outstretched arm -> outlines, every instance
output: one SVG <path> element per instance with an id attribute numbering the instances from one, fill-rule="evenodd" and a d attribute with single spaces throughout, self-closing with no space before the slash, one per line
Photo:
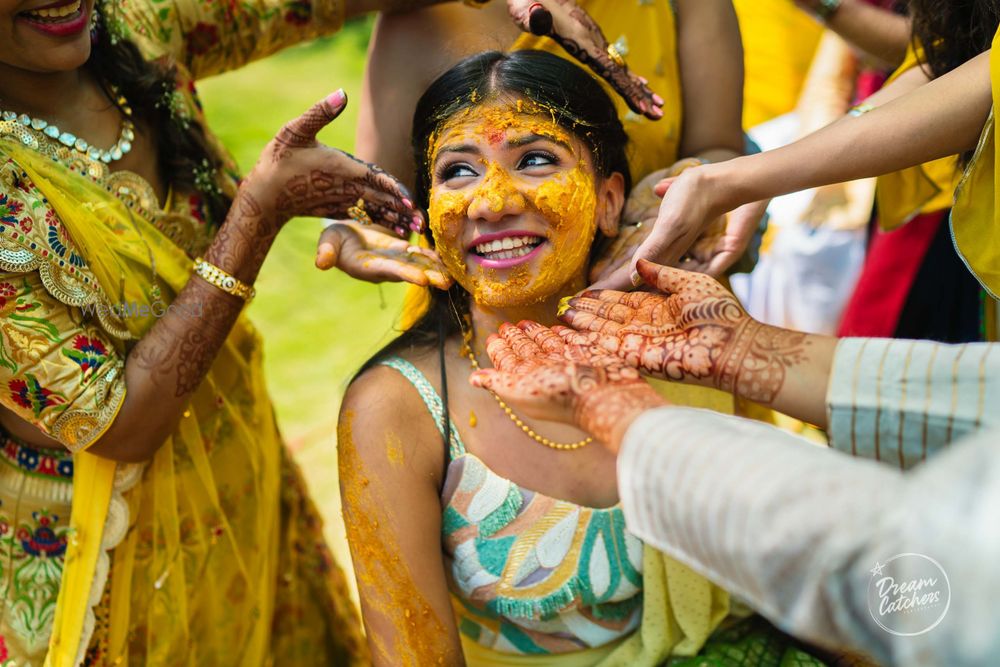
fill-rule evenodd
<path id="1" fill-rule="evenodd" d="M 303 115 L 287 124 L 267 146 L 255 167 L 242 184 L 224 224 L 203 258 L 248 285 L 253 283 L 278 231 L 293 216 L 343 215 L 346 208 L 359 198 L 367 200 L 373 218 L 390 226 L 415 215 L 401 185 L 389 176 L 343 152 L 318 144 L 314 135 L 340 114 L 347 101 L 341 90 L 315 105 Z M 126 396 L 116 419 L 89 451 L 120 461 L 142 461 L 152 456 L 178 424 L 192 394 L 204 378 L 246 302 L 194 275 L 166 313 L 129 353 L 125 366 Z"/>
<path id="2" fill-rule="evenodd" d="M 903 61 L 911 36 L 911 20 L 907 17 L 860 0 L 842 0 L 839 7 L 824 21 L 824 25 L 853 46 L 886 66 L 896 67 Z M 795 0 L 795 4 L 812 13 L 817 13 L 820 9 L 820 0 Z"/>
<path id="3" fill-rule="evenodd" d="M 689 169 L 676 178 L 663 181 L 656 190 L 664 195 L 654 232 L 633 259 L 656 257 L 659 263 L 673 265 L 702 234 L 708 224 L 729 211 L 754 207 L 754 203 L 792 192 L 889 173 L 968 150 L 976 145 L 992 104 L 988 53 L 859 117 L 848 116 L 788 146 L 760 154 Z M 911 76 L 901 77 L 894 85 L 910 88 L 919 80 L 919 69 Z M 894 92 L 887 89 L 877 99 L 887 100 Z M 752 233 L 749 224 L 743 231 Z"/>
<path id="4" fill-rule="evenodd" d="M 591 342 L 615 354 L 631 366 L 656 377 L 705 386 L 711 386 L 820 426 L 826 425 L 826 394 L 837 338 L 806 334 L 766 325 L 752 319 L 730 292 L 709 276 L 666 267 L 640 260 L 638 270 L 643 280 L 663 293 L 642 292 L 590 291 L 569 300 L 560 317 L 576 329 L 587 333 Z"/>

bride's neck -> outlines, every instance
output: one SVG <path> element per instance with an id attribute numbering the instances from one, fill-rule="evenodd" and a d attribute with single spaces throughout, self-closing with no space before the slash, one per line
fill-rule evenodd
<path id="1" fill-rule="evenodd" d="M 531 320 L 547 326 L 558 324 L 556 314 L 560 299 L 578 292 L 586 286 L 585 278 L 581 275 L 568 283 L 550 297 L 542 301 L 527 305 L 506 307 L 491 307 L 472 301 L 470 309 L 474 335 L 473 346 L 478 362 L 485 367 L 491 366 L 488 356 L 485 351 L 487 338 L 492 334 L 497 332 L 501 324 L 506 323 L 516 324 L 523 320 Z"/>

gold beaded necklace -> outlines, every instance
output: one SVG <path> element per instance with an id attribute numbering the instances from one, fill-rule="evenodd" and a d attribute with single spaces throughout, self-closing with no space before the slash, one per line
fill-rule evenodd
<path id="1" fill-rule="evenodd" d="M 594 439 L 589 436 L 579 441 L 568 443 L 555 442 L 535 432 L 532 428 L 516 415 L 506 402 L 495 393 L 491 391 L 490 393 L 507 416 L 528 436 L 540 444 L 549 448 L 561 451 L 572 451 L 580 449 L 590 444 Z M 461 354 L 467 358 L 474 370 L 479 370 L 480 367 L 473 351 L 472 343 L 474 334 L 471 322 L 467 321 L 468 329 L 463 328 L 463 342 Z"/>

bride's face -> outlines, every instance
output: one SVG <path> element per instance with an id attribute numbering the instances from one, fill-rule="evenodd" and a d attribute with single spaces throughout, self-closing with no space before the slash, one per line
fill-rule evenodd
<path id="1" fill-rule="evenodd" d="M 431 166 L 430 225 L 438 252 L 452 276 L 482 305 L 504 307 L 533 304 L 559 294 L 583 275 L 600 216 L 607 211 L 607 185 L 595 175 L 589 148 L 578 138 L 554 122 L 550 114 L 528 112 L 537 110 L 531 102 L 497 103 L 470 108 L 449 120 L 434 137 L 429 162 Z"/>

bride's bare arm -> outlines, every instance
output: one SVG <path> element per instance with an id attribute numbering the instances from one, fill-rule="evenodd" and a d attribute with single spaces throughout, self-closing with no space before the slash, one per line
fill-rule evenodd
<path id="1" fill-rule="evenodd" d="M 464 661 L 449 597 L 441 544 L 441 504 L 439 493 L 445 461 L 441 436 L 414 389 L 394 369 L 375 366 L 352 383 L 344 398 L 338 428 L 338 453 L 344 517 L 359 590 L 366 631 L 375 666 L 464 665 Z"/>

